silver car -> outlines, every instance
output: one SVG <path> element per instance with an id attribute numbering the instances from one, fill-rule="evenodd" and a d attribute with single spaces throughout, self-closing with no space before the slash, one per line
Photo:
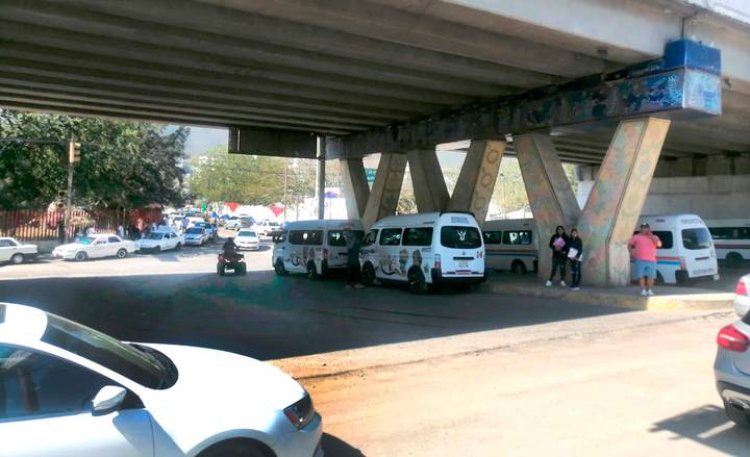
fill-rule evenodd
<path id="1" fill-rule="evenodd" d="M 750 428 L 750 351 L 750 312 L 740 320 L 722 328 L 717 336 L 718 349 L 714 367 L 717 389 L 723 401 L 726 413 L 730 420 L 743 427 Z"/>

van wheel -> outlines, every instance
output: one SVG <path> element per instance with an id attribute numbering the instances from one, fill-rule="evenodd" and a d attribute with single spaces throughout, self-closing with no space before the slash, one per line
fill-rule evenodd
<path id="1" fill-rule="evenodd" d="M 424 275 L 421 270 L 414 268 L 409 271 L 408 276 L 408 281 L 409 289 L 412 293 L 420 295 L 425 294 L 428 290 L 428 286 L 425 279 Z"/>
<path id="2" fill-rule="evenodd" d="M 362 282 L 364 285 L 369 287 L 374 285 L 375 279 L 375 269 L 371 263 L 367 262 L 362 269 Z"/>
<path id="3" fill-rule="evenodd" d="M 677 271 L 675 277 L 676 275 L 676 281 L 678 285 L 683 286 L 689 286 L 690 284 L 688 273 L 684 271 Z"/>
<path id="4" fill-rule="evenodd" d="M 318 279 L 318 275 L 315 263 L 311 261 L 307 263 L 307 275 L 308 279 L 313 280 L 314 280 Z"/>
<path id="5" fill-rule="evenodd" d="M 734 269 L 739 268 L 743 266 L 744 260 L 742 256 L 739 253 L 733 252 L 726 255 L 726 263 L 728 267 Z"/>
<path id="6" fill-rule="evenodd" d="M 524 263 L 519 260 L 515 260 L 512 265 L 511 270 L 513 274 L 518 275 L 523 275 L 527 273 L 527 270 L 524 264 Z"/>
<path id="7" fill-rule="evenodd" d="M 289 273 L 285 269 L 283 261 L 280 257 L 274 265 L 274 269 L 276 274 L 279 276 L 285 276 Z"/>
<path id="8" fill-rule="evenodd" d="M 658 285 L 664 285 L 665 283 L 663 276 L 659 273 L 657 271 L 657 276 L 655 282 Z"/>

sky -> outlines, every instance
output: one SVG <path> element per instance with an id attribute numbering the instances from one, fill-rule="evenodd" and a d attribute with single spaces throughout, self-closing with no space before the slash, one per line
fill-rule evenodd
<path id="1" fill-rule="evenodd" d="M 187 141 L 186 148 L 187 155 L 199 155 L 206 151 L 206 150 L 219 145 L 228 145 L 228 130 L 226 129 L 203 128 L 197 127 L 190 127 L 190 134 Z"/>

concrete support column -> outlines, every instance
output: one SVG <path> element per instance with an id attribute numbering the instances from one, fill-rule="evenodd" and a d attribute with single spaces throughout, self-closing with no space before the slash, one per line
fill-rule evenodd
<path id="1" fill-rule="evenodd" d="M 364 215 L 367 203 L 370 193 L 370 189 L 367 180 L 362 157 L 361 158 L 341 159 L 339 162 L 341 171 L 343 188 L 347 209 L 347 214 L 349 219 L 361 219 Z"/>
<path id="2" fill-rule="evenodd" d="M 644 118 L 620 122 L 608 150 L 579 222 L 579 231 L 584 244 L 583 280 L 585 284 L 600 286 L 624 286 L 630 283 L 630 259 L 627 243 L 633 233 L 643 207 L 670 123 L 668 119 Z"/>
<path id="3" fill-rule="evenodd" d="M 435 212 L 444 211 L 448 205 L 450 197 L 440 164 L 435 150 L 411 150 L 407 155 L 414 191 L 417 206 L 419 213 Z"/>
<path id="4" fill-rule="evenodd" d="M 452 196 L 448 205 L 448 211 L 471 211 L 480 225 L 484 223 L 493 193 L 506 145 L 505 141 L 493 140 L 486 140 L 476 141 L 472 140 L 470 147 L 460 173 Z"/>
<path id="5" fill-rule="evenodd" d="M 378 220 L 387 216 L 394 215 L 396 211 L 403 181 L 407 160 L 406 154 L 384 153 L 381 156 L 376 176 L 366 207 L 363 218 L 363 223 L 366 228 L 370 226 Z"/>
<path id="6" fill-rule="evenodd" d="M 548 240 L 558 225 L 564 225 L 567 231 L 576 224 L 580 214 L 580 208 L 550 136 L 542 134 L 522 134 L 514 137 L 514 143 L 531 209 L 536 224 L 539 241 L 538 274 L 540 278 L 548 276 L 551 269 L 551 252 L 548 247 Z"/>

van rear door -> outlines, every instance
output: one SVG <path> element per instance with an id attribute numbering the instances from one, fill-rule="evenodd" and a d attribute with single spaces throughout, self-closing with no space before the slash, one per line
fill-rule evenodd
<path id="1" fill-rule="evenodd" d="M 704 226 L 682 226 L 680 234 L 682 241 L 682 255 L 685 260 L 685 267 L 688 273 L 688 277 L 691 278 L 714 276 L 718 274 L 718 265 L 715 251 L 709 230 Z"/>
<path id="2" fill-rule="evenodd" d="M 456 225 L 447 225 L 440 228 L 440 241 L 441 249 L 439 250 L 442 275 L 446 277 L 460 277 L 483 276 L 485 264 L 484 259 L 484 250 L 481 233 L 478 228 L 472 226 Z"/>

